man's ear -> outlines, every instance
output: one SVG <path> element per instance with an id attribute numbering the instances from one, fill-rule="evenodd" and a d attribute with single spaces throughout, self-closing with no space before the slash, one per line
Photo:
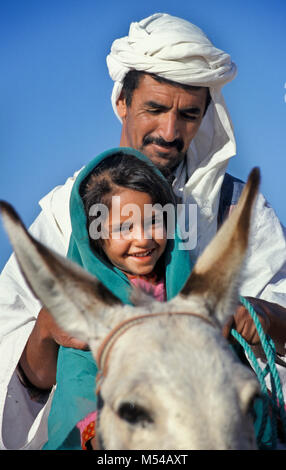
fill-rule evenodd
<path id="1" fill-rule="evenodd" d="M 126 99 L 124 95 L 124 91 L 123 93 L 122 91 L 116 103 L 117 111 L 119 115 L 122 120 L 126 117 L 127 112 L 127 108 Z"/>

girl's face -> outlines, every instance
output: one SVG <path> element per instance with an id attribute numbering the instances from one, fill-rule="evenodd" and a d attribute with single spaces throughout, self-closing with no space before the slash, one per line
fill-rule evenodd
<path id="1" fill-rule="evenodd" d="M 103 240 L 103 249 L 112 264 L 121 270 L 127 273 L 137 275 L 145 275 L 152 272 L 158 260 L 164 251 L 167 243 L 165 227 L 164 227 L 162 214 L 157 211 L 151 209 L 152 201 L 150 194 L 123 188 L 122 191 L 116 193 L 112 198 L 112 202 L 108 217 L 105 223 L 105 230 L 108 234 L 108 238 Z"/>

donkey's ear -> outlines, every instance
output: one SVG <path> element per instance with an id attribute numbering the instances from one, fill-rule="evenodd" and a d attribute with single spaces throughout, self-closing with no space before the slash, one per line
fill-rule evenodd
<path id="1" fill-rule="evenodd" d="M 7 231 L 21 270 L 28 284 L 35 295 L 54 317 L 60 327 L 73 336 L 88 342 L 89 334 L 89 320 L 91 313 L 98 317 L 99 323 L 103 314 L 103 310 L 107 307 L 121 302 L 93 276 L 86 272 L 81 267 L 52 251 L 36 240 L 29 234 L 14 209 L 7 203 L 0 200 L 0 209 L 2 213 L 4 224 Z"/>
<path id="2" fill-rule="evenodd" d="M 237 206 L 236 206 L 227 220 L 222 226 L 214 238 L 198 260 L 190 277 L 181 292 L 178 298 L 186 298 L 197 295 L 202 298 L 209 312 L 217 318 L 220 324 L 223 324 L 228 316 L 234 313 L 239 299 L 239 281 L 244 260 L 247 251 L 252 209 L 254 205 L 258 191 L 260 180 L 260 172 L 258 168 L 254 168 L 250 174 L 247 183 L 244 188 Z"/>

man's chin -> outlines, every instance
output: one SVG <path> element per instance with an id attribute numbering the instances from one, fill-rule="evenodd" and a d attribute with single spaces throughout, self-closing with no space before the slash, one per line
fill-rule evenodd
<path id="1" fill-rule="evenodd" d="M 163 152 L 153 151 L 150 149 L 144 148 L 140 151 L 146 155 L 151 160 L 153 164 L 157 166 L 162 172 L 166 171 L 167 172 L 171 172 L 184 160 L 185 154 L 176 152 L 169 151 L 171 152 Z"/>

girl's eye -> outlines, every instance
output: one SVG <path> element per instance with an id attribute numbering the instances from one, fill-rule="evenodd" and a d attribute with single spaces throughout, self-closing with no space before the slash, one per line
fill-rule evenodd
<path id="1" fill-rule="evenodd" d="M 145 230 L 150 228 L 153 227 L 158 224 L 157 218 L 151 218 L 153 219 L 148 219 L 146 220 L 145 218 L 144 222 L 144 226 Z"/>
<path id="2" fill-rule="evenodd" d="M 154 233 L 156 237 L 160 238 L 164 238 L 165 228 L 164 220 L 162 214 L 159 214 L 148 220 L 145 219 L 144 224 L 144 228 L 146 232 L 150 232 Z"/>
<path id="3" fill-rule="evenodd" d="M 152 224 L 158 226 L 158 225 L 162 225 L 164 224 L 163 215 L 164 214 L 159 213 L 157 214 L 152 219 Z"/>
<path id="4" fill-rule="evenodd" d="M 121 228 L 120 226 L 120 231 L 125 234 L 132 231 L 133 230 L 133 226 L 132 222 L 131 224 L 129 223 L 125 223 L 127 224 L 122 224 Z"/>

